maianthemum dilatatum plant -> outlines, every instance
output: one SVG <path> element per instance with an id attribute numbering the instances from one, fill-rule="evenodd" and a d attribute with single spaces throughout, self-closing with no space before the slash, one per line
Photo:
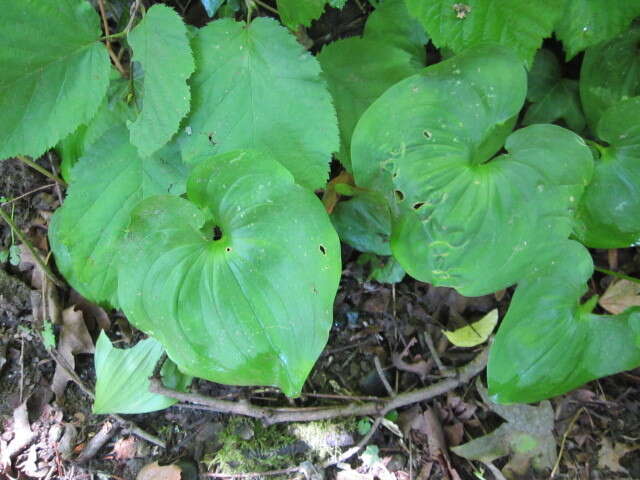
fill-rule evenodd
<path id="1" fill-rule="evenodd" d="M 114 35 L 103 31 L 98 11 L 86 0 L 0 0 L 0 158 L 36 158 L 55 146 L 62 159 L 61 169 L 68 186 L 66 199 L 50 221 L 49 238 L 57 267 L 71 286 L 91 301 L 120 310 L 150 338 L 125 351 L 114 349 L 103 333 L 96 347 L 96 412 L 141 412 L 167 407 L 174 400 L 147 392 L 148 377 L 164 351 L 169 356 L 162 373 L 168 386 L 184 390 L 191 376 L 234 385 L 278 385 L 287 396 L 297 396 L 328 338 L 341 270 L 340 239 L 365 253 L 393 257 L 383 278 L 398 280 L 403 270 L 416 279 L 476 297 L 518 285 L 491 348 L 488 369 L 489 393 L 499 402 L 532 402 L 560 394 L 591 380 L 640 365 L 640 310 L 632 308 L 617 316 L 593 315 L 596 298 L 582 299 L 595 266 L 587 248 L 629 248 L 640 240 L 640 28 L 634 25 L 640 6 L 623 0 L 514 0 L 507 3 L 494 0 L 370 0 L 372 10 L 360 36 L 334 40 L 310 54 L 293 33 L 310 24 L 327 8 L 324 0 L 276 0 L 279 19 L 262 16 L 252 1 L 202 2 L 212 19 L 201 29 L 186 25 L 176 9 L 162 3 L 142 2 L 142 9 L 109 9 L 108 20 L 120 28 Z M 327 185 L 332 157 L 346 170 L 330 187 L 343 198 L 327 210 L 316 193 Z M 552 35 L 562 42 L 567 60 L 582 66 L 578 76 L 567 78 L 566 64 L 552 51 L 539 48 Z M 342 8 L 346 2 L 330 1 L 331 8 Z"/>

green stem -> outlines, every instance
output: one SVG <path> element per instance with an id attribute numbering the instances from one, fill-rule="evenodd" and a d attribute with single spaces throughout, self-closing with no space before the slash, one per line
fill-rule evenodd
<path id="1" fill-rule="evenodd" d="M 596 271 L 612 276 L 622 279 L 624 279 L 635 283 L 639 283 L 640 285 L 640 279 L 620 273 L 599 267 L 595 267 L 595 271 Z"/>
<path id="2" fill-rule="evenodd" d="M 64 187 L 67 186 L 66 182 L 54 174 L 50 172 L 25 156 L 19 156 L 15 157 L 23 163 L 27 165 L 40 173 L 45 176 L 56 182 Z"/>
<path id="3" fill-rule="evenodd" d="M 25 244 L 32 254 L 34 258 L 45 274 L 54 284 L 62 288 L 65 284 L 61 281 L 53 274 L 39 254 L 26 237 L 14 222 L 12 218 L 0 207 L 0 216 L 9 226 L 11 230 L 23 244 Z"/>
<path id="4" fill-rule="evenodd" d="M 117 39 L 125 37 L 128 33 L 128 32 L 129 31 L 125 30 L 123 31 L 118 33 L 112 34 L 105 36 L 102 37 L 101 40 L 102 41 Z"/>

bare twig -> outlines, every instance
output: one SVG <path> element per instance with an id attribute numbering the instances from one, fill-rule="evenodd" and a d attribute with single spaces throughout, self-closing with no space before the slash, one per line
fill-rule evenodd
<path id="1" fill-rule="evenodd" d="M 49 184 L 38 187 L 18 196 L 6 201 L 7 202 L 0 203 L 0 206 L 8 205 L 13 203 L 19 200 L 35 193 L 57 185 L 57 184 L 53 183 L 55 184 Z"/>
<path id="2" fill-rule="evenodd" d="M 65 181 L 56 175 L 50 172 L 44 168 L 39 165 L 35 162 L 27 157 L 25 156 L 19 155 L 15 157 L 15 158 L 37 171 L 43 175 L 49 178 L 62 186 L 66 187 L 67 185 Z"/>
<path id="3" fill-rule="evenodd" d="M 323 420 L 352 416 L 383 416 L 390 411 L 398 408 L 430 399 L 443 394 L 467 382 L 485 368 L 487 360 L 488 353 L 485 349 L 472 361 L 458 370 L 456 375 L 423 388 L 399 394 L 394 397 L 385 398 L 360 404 L 353 403 L 345 405 L 326 407 L 294 408 L 274 408 L 257 406 L 245 401 L 236 402 L 216 399 L 196 393 L 185 393 L 165 387 L 159 377 L 150 378 L 150 391 L 171 397 L 183 402 L 188 402 L 199 406 L 204 410 L 246 416 L 259 419 L 266 425 L 288 422 L 301 422 Z"/>
<path id="4" fill-rule="evenodd" d="M 131 6 L 130 13 L 130 17 L 128 22 L 123 32 L 125 35 L 129 33 L 133 25 L 134 20 L 141 5 L 141 0 L 136 0 L 134 4 Z"/>
<path id="5" fill-rule="evenodd" d="M 370 440 L 377 430 L 382 421 L 384 417 L 382 414 L 381 416 L 377 417 L 368 433 L 359 441 L 357 445 L 349 449 L 341 455 L 336 459 L 330 460 L 323 464 L 323 468 L 327 468 L 342 462 L 344 462 L 356 454 L 363 448 L 367 445 Z"/>
<path id="6" fill-rule="evenodd" d="M 58 173 L 54 164 L 52 157 L 51 151 L 47 153 L 47 157 L 49 162 L 49 164 L 54 175 L 58 176 Z M 56 194 L 61 206 L 63 203 L 63 198 L 61 189 L 59 184 L 55 184 L 55 188 Z"/>
<path id="7" fill-rule="evenodd" d="M 561 443 L 560 448 L 556 461 L 549 477 L 550 479 L 554 478 L 558 470 L 562 456 L 563 456 L 565 445 L 567 438 L 577 420 L 582 413 L 587 411 L 583 406 L 575 414 L 563 435 Z"/>
<path id="8" fill-rule="evenodd" d="M 0 206 L 0 218 L 6 222 L 14 233 L 19 239 L 29 250 L 40 267 L 49 280 L 59 287 L 63 287 L 64 283 L 56 277 L 46 264 L 46 263 L 41 257 L 39 253 L 15 223 L 11 217 Z"/>
<path id="9" fill-rule="evenodd" d="M 128 75 L 126 69 L 122 65 L 117 54 L 113 50 L 111 43 L 108 22 L 104 6 L 104 0 L 98 0 L 98 5 L 103 25 L 105 37 L 105 42 L 108 53 L 113 63 L 116 68 L 122 75 L 126 77 Z"/>
<path id="10" fill-rule="evenodd" d="M 82 464 L 87 462 L 93 458 L 98 452 L 117 432 L 120 428 L 120 424 L 114 424 L 109 421 L 105 421 L 100 429 L 93 438 L 89 441 L 85 447 L 76 459 L 77 463 Z"/>
<path id="11" fill-rule="evenodd" d="M 385 388 L 390 397 L 394 397 L 395 393 L 391 387 L 382 367 L 381 363 L 377 355 L 374 358 L 374 364 L 379 377 Z"/>
<path id="12" fill-rule="evenodd" d="M 205 473 L 204 477 L 215 478 L 241 479 L 246 478 L 259 478 L 265 476 L 269 476 L 286 475 L 300 472 L 300 467 L 291 467 L 285 469 L 275 470 L 263 472 L 243 473 L 230 474 L 222 473 Z"/>

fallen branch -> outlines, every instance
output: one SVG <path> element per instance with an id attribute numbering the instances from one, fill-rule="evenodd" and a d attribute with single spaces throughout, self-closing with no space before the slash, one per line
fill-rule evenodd
<path id="1" fill-rule="evenodd" d="M 196 393 L 186 393 L 177 391 L 164 386 L 159 375 L 155 375 L 150 378 L 150 392 L 165 395 L 181 401 L 197 405 L 200 409 L 214 412 L 247 416 L 261 420 L 266 425 L 289 422 L 302 422 L 324 420 L 352 416 L 383 416 L 390 411 L 415 403 L 422 402 L 446 393 L 467 382 L 482 371 L 486 365 L 489 351 L 484 350 L 473 360 L 466 365 L 456 370 L 456 375 L 423 388 L 399 394 L 391 398 L 382 398 L 378 400 L 359 404 L 352 404 L 327 407 L 289 408 L 275 408 L 258 406 L 245 401 L 236 402 L 217 399 Z"/>

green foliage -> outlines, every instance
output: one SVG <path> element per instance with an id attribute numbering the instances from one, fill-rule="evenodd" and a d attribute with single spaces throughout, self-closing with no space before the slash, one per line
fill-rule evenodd
<path id="1" fill-rule="evenodd" d="M 99 340 L 97 411 L 137 411 L 165 406 L 173 401 L 145 394 L 145 376 L 163 349 L 181 372 L 218 382 L 278 386 L 288 395 L 297 396 L 327 340 L 340 272 L 340 239 L 362 252 L 377 281 L 398 282 L 406 272 L 418 280 L 455 288 L 464 295 L 483 295 L 517 284 L 516 293 L 491 348 L 488 379 L 491 394 L 501 402 L 535 401 L 567 391 L 586 381 L 640 365 L 640 313 L 636 308 L 615 316 L 592 315 L 592 302 L 579 303 L 594 268 L 586 247 L 617 248 L 638 244 L 640 235 L 640 27 L 632 25 L 640 6 L 619 0 L 467 0 L 377 0 L 360 37 L 337 39 L 336 32 L 320 37 L 309 28 L 313 46 L 307 52 L 293 33 L 321 16 L 327 5 L 343 8 L 343 0 L 276 0 L 281 22 L 263 16 L 239 22 L 239 2 L 201 1 L 210 16 L 224 16 L 200 28 L 186 26 L 175 10 L 156 2 L 127 28 L 112 35 L 109 44 L 124 65 L 124 75 L 110 67 L 98 14 L 86 0 L 0 2 L 0 159 L 18 155 L 38 156 L 57 143 L 68 196 L 51 221 L 48 234 L 58 270 L 85 298 L 120 309 L 151 338 L 124 352 L 113 348 L 105 336 Z M 327 188 L 321 204 L 314 190 L 326 188 L 333 153 L 349 171 Z M 572 63 L 560 64 L 558 43 L 548 42 L 554 53 L 538 48 L 555 31 Z M 18 263 L 15 244 L 0 259 Z M 129 22 L 126 14 L 114 23 L 122 28 Z M 424 48 L 430 37 L 439 52 Z"/>
<path id="2" fill-rule="evenodd" d="M 520 58 L 528 64 L 532 62 L 535 53 L 544 38 L 550 36 L 556 22 L 561 16 L 564 2 L 556 0 L 468 0 L 464 2 L 457 2 L 450 0 L 406 0 L 410 13 L 421 21 L 437 47 L 442 48 L 449 48 L 458 53 L 470 47 L 487 42 L 497 42 L 514 49 Z"/>
<path id="3" fill-rule="evenodd" d="M 106 92 L 109 74 L 109 60 L 105 46 L 98 41 L 101 35 L 99 16 L 85 0 L 62 0 L 54 2 L 45 2 L 38 0 L 26 0 L 18 2 L 5 0 L 0 3 L 2 14 L 0 36 L 0 131 L 0 160 L 17 155 L 39 156 L 80 125 L 94 116 Z"/>
<path id="4" fill-rule="evenodd" d="M 167 196 L 157 196 L 140 203 L 134 211 L 119 270 L 119 301 L 124 311 L 135 326 L 159 339 L 171 357 L 185 373 L 222 383 L 278 385 L 289 397 L 298 395 L 309 371 L 325 345 L 332 320 L 332 304 L 340 277 L 340 249 L 337 237 L 318 199 L 310 192 L 295 184 L 291 174 L 267 154 L 249 151 L 224 154 L 204 161 L 191 172 L 187 189 L 188 200 Z"/>
<path id="5" fill-rule="evenodd" d="M 140 341 L 133 347 L 126 349 L 115 349 L 103 330 L 96 343 L 96 348 L 94 360 L 97 380 L 95 390 L 95 398 L 92 410 L 96 414 L 117 413 L 129 414 L 144 413 L 164 409 L 178 402 L 174 399 L 149 392 L 149 379 L 152 375 L 155 367 L 164 351 L 162 345 L 152 338 Z M 161 372 L 164 384 L 170 388 L 184 391 L 192 379 L 180 373 L 174 363 L 167 359 L 162 367 Z"/>
<path id="6" fill-rule="evenodd" d="M 163 5 L 154 5 L 147 13 L 142 21 L 128 36 L 128 40 L 133 50 L 133 61 L 139 62 L 144 70 L 143 89 L 144 100 L 142 109 L 137 119 L 129 125 L 131 143 L 137 147 L 141 156 L 146 157 L 152 154 L 168 142 L 177 131 L 181 120 L 189 112 L 190 94 L 186 81 L 195 69 L 187 36 L 186 28 L 175 11 Z M 171 68 L 166 68 L 169 63 Z"/>
<path id="7" fill-rule="evenodd" d="M 269 18 L 257 18 L 249 26 L 229 19 L 215 20 L 199 31 L 192 44 L 196 61 L 197 70 L 191 81 L 192 97 L 191 113 L 185 121 L 186 128 L 179 138 L 184 161 L 196 164 L 200 159 L 241 148 L 256 148 L 269 152 L 293 173 L 298 183 L 309 188 L 320 188 L 326 183 L 331 152 L 338 150 L 338 133 L 331 98 L 320 76 L 320 68 L 316 59 L 306 52 L 290 33 Z"/>

